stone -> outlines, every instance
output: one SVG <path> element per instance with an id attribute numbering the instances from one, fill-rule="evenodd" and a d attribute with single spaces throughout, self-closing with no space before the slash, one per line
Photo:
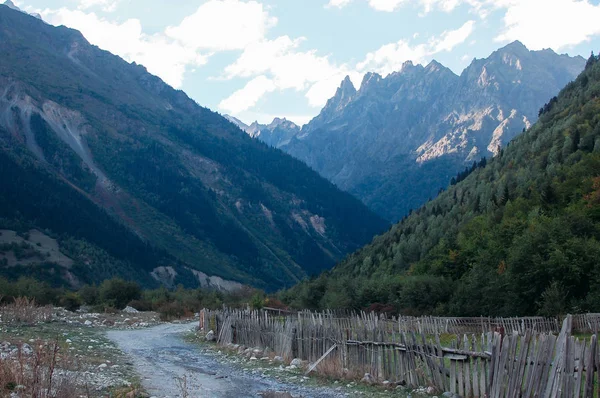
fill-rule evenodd
<path id="1" fill-rule="evenodd" d="M 294 358 L 291 362 L 290 364 L 291 366 L 300 367 L 302 366 L 302 360 L 298 358 Z"/>
<path id="2" fill-rule="evenodd" d="M 280 363 L 284 362 L 284 359 L 280 356 L 275 356 L 273 360 L 275 362 Z"/>
<path id="3" fill-rule="evenodd" d="M 101 369 L 106 368 L 107 366 L 107 364 L 105 363 L 98 365 L 98 368 Z"/>
<path id="4" fill-rule="evenodd" d="M 93 324 L 90 320 L 86 320 L 84 323 L 85 326 L 91 326 Z"/>
<path id="5" fill-rule="evenodd" d="M 21 352 L 25 355 L 31 355 L 33 352 L 33 350 L 29 344 L 24 343 L 21 347 Z"/>
<path id="6" fill-rule="evenodd" d="M 437 390 L 433 387 L 429 386 L 430 387 L 427 387 L 426 393 L 429 395 L 433 395 L 436 391 Z"/>
<path id="7" fill-rule="evenodd" d="M 375 384 L 376 381 L 370 373 L 365 373 L 361 381 L 363 383 L 371 385 Z"/>
<path id="8" fill-rule="evenodd" d="M 211 342 L 215 340 L 215 334 L 213 330 L 210 330 L 206 335 L 205 337 L 206 341 L 211 341 Z"/>
<path id="9" fill-rule="evenodd" d="M 123 312 L 128 313 L 138 313 L 140 312 L 136 309 L 130 306 L 126 306 L 123 310 Z"/>

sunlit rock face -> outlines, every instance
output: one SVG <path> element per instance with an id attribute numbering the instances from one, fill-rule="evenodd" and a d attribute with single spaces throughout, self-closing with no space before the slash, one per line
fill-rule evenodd
<path id="1" fill-rule="evenodd" d="M 538 110 L 584 69 L 584 58 L 557 54 L 550 50 L 530 51 L 519 41 L 498 50 L 485 59 L 475 59 L 459 76 L 436 61 L 424 66 L 406 62 L 400 70 L 384 77 L 375 73 L 367 73 L 358 90 L 347 77 L 318 116 L 305 126 L 282 137 L 268 136 L 269 142 L 303 161 L 340 187 L 357 196 L 378 213 L 392 221 L 399 219 L 411 209 L 419 206 L 445 186 L 455 174 L 481 158 L 494 156 L 500 148 L 538 119 Z"/>

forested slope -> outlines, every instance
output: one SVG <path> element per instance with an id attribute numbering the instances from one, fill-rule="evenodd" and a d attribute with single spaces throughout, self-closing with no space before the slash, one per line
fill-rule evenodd
<path id="1" fill-rule="evenodd" d="M 139 280 L 145 285 L 160 283 L 172 286 L 182 282 L 190 286 L 203 284 L 208 276 L 274 290 L 333 266 L 340 259 L 364 244 L 388 225 L 358 200 L 340 190 L 299 161 L 252 138 L 218 114 L 200 106 L 181 91 L 175 90 L 145 69 L 89 44 L 79 31 L 52 25 L 0 4 L 0 174 L 3 184 L 0 194 L 0 228 L 25 233 L 31 228 L 48 231 L 75 263 L 72 269 L 51 273 L 71 284 L 99 281 L 112 274 Z M 0 269 L 0 274 L 11 275 L 32 272 L 23 261 Z M 14 263 L 15 251 L 7 246 L 0 258 Z M 52 264 L 41 264 L 46 269 L 53 269 Z"/>
<path id="2" fill-rule="evenodd" d="M 349 256 L 331 271 L 281 294 L 284 300 L 300 307 L 384 308 L 408 314 L 448 314 L 465 316 L 494 315 L 512 316 L 600 310 L 600 142 L 600 63 L 593 55 L 588 61 L 585 71 L 542 108 L 538 122 L 514 140 L 491 161 L 483 162 L 465 178 L 413 213 L 362 249 Z"/>

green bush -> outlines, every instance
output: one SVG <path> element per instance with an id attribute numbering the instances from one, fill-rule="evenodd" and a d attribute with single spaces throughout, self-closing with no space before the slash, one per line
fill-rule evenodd
<path id="1" fill-rule="evenodd" d="M 107 280 L 102 283 L 99 288 L 99 295 L 102 305 L 113 307 L 117 309 L 123 309 L 130 301 L 140 299 L 141 295 L 141 288 L 137 283 L 128 281 L 118 278 L 112 278 L 114 279 Z"/>
<path id="2" fill-rule="evenodd" d="M 154 309 L 152 302 L 144 299 L 136 299 L 128 303 L 128 306 L 130 306 L 135 309 L 139 311 L 153 311 Z"/>
<path id="3" fill-rule="evenodd" d="M 78 294 L 74 292 L 66 292 L 60 299 L 60 305 L 66 309 L 66 310 L 74 312 L 75 311 L 79 309 L 82 303 L 82 301 Z"/>
<path id="4" fill-rule="evenodd" d="M 99 304 L 99 290 L 97 286 L 93 285 L 85 285 L 81 287 L 78 293 L 83 303 L 87 305 L 93 306 Z"/>

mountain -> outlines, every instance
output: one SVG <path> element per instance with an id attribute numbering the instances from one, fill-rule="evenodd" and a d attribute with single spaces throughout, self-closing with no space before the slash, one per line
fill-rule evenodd
<path id="1" fill-rule="evenodd" d="M 0 265 L 3 273 L 12 276 L 32 272 L 61 283 L 95 282 L 116 275 L 140 280 L 145 284 L 225 285 L 244 283 L 273 290 L 330 267 L 347 253 L 356 249 L 388 225 L 368 210 L 361 202 L 339 189 L 297 160 L 254 139 L 217 114 L 201 106 L 146 71 L 145 67 L 124 60 L 89 44 L 79 32 L 65 27 L 55 27 L 5 6 L 0 6 L 0 172 L 4 176 L 0 199 Z"/>
<path id="2" fill-rule="evenodd" d="M 235 117 L 228 115 L 224 115 L 224 117 L 254 138 L 256 138 L 270 146 L 280 148 L 288 144 L 292 138 L 296 136 L 300 133 L 301 127 L 290 121 L 285 118 L 276 118 L 269 124 L 260 124 L 256 121 L 249 125 L 247 125 Z"/>
<path id="3" fill-rule="evenodd" d="M 223 117 L 235 125 L 242 130 L 247 132 L 247 129 L 250 127 L 244 123 L 240 120 L 239 119 L 229 115 L 224 114 Z"/>
<path id="4" fill-rule="evenodd" d="M 18 7 L 10 0 L 7 0 L 2 4 L 16 11 L 25 12 Z M 41 20 L 42 19 L 41 15 L 37 13 L 32 13 L 34 14 L 27 14 L 30 15 Z"/>
<path id="5" fill-rule="evenodd" d="M 280 139 L 269 137 L 271 143 L 304 162 L 341 188 L 357 196 L 373 210 L 389 220 L 396 221 L 438 193 L 456 173 L 483 157 L 489 158 L 497 154 L 499 148 L 536 121 L 540 107 L 583 70 L 585 62 L 583 58 L 555 54 L 552 50 L 530 51 L 519 41 L 496 51 L 486 59 L 475 60 L 458 76 L 435 60 L 426 66 L 406 62 L 399 71 L 384 77 L 375 73 L 366 73 L 358 91 L 348 77 L 344 80 L 334 96 L 327 103 L 320 113 L 297 134 Z"/>
<path id="6" fill-rule="evenodd" d="M 510 316 L 537 314 L 551 316 L 572 312 L 596 312 L 600 307 L 600 107 L 600 60 L 592 55 L 583 73 L 543 106 L 540 117 L 536 124 L 514 139 L 490 161 L 480 163 L 459 177 L 460 181 L 395 225 L 386 233 L 374 239 L 372 243 L 349 256 L 332 270 L 313 280 L 300 284 L 283 295 L 286 301 L 303 308 L 370 308 L 410 314 L 447 314 L 461 316 L 497 315 Z"/>

